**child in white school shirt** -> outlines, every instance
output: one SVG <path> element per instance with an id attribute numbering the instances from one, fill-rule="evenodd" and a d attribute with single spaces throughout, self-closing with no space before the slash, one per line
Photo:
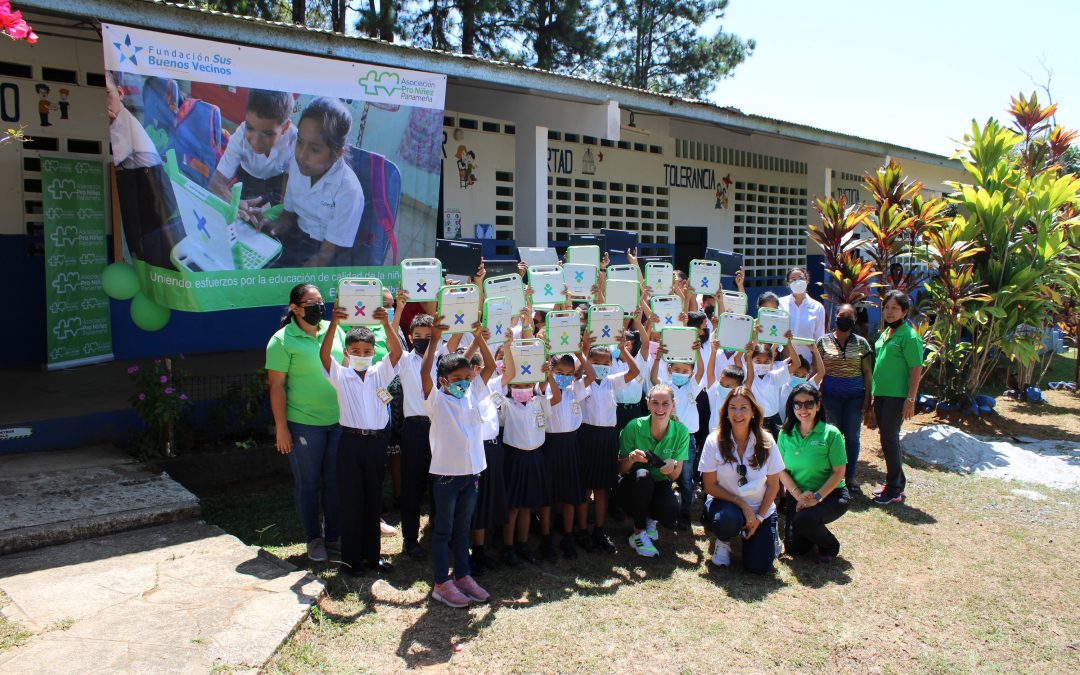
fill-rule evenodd
<path id="1" fill-rule="evenodd" d="M 346 308 L 335 307 L 330 328 L 321 346 L 320 355 L 325 374 L 337 392 L 342 432 L 337 458 L 337 480 L 340 499 L 342 536 L 341 553 L 345 575 L 362 576 L 362 564 L 379 573 L 392 573 L 392 565 L 380 557 L 382 492 L 386 458 L 390 395 L 386 388 L 398 372 L 398 364 L 403 352 L 401 343 L 394 337 L 388 340 L 388 356 L 372 367 L 375 342 L 374 333 L 364 325 L 350 330 L 345 339 L 346 354 L 341 365 L 332 358 L 332 351 L 338 326 L 349 318 Z M 380 306 L 371 316 L 389 329 L 388 313 Z"/>
<path id="2" fill-rule="evenodd" d="M 284 200 L 284 212 L 274 223 L 271 233 L 281 239 L 283 251 L 275 267 L 332 266 L 340 252 L 354 247 L 365 202 L 365 197 L 357 176 L 346 160 L 348 137 L 352 122 L 352 115 L 340 100 L 329 98 L 317 98 L 309 104 L 300 117 L 294 155 L 290 165 Z"/>
<path id="3" fill-rule="evenodd" d="M 650 381 L 652 385 L 667 384 L 673 388 L 676 419 L 686 427 L 690 437 L 687 461 L 683 461 L 682 470 L 678 482 L 680 497 L 680 509 L 678 527 L 689 528 L 691 521 L 691 509 L 693 498 L 693 476 L 697 464 L 695 435 L 700 427 L 700 420 L 697 405 L 697 398 L 702 389 L 702 381 L 705 371 L 702 359 L 700 341 L 696 340 L 693 346 L 696 360 L 695 364 L 683 363 L 667 363 L 667 373 L 661 372 L 660 364 L 667 352 L 666 347 L 660 347 L 659 353 L 651 364 Z M 685 322 L 686 314 L 680 318 Z"/>
<path id="4" fill-rule="evenodd" d="M 224 200 L 229 201 L 231 185 L 236 181 L 242 184 L 240 216 L 257 225 L 261 224 L 262 213 L 265 208 L 281 202 L 288 169 L 295 153 L 297 132 L 289 117 L 292 111 L 293 95 L 287 92 L 251 89 L 248 93 L 244 120 L 233 133 L 210 181 L 209 189 Z"/>
<path id="5" fill-rule="evenodd" d="M 480 374 L 470 381 L 471 370 L 468 359 L 454 352 L 441 357 L 437 366 L 437 386 L 430 374 L 436 351 L 429 346 L 425 351 L 420 371 L 426 409 L 431 422 L 430 442 L 435 516 L 432 555 L 434 578 L 433 599 L 452 607 L 466 607 L 471 602 L 485 602 L 491 596 L 470 576 L 469 533 L 478 492 L 480 475 L 486 466 L 482 435 L 483 418 L 480 402 L 490 394 L 487 384 L 495 370 L 495 364 L 489 348 L 477 329 L 476 337 L 484 364 Z M 440 316 L 432 328 L 431 340 L 437 344 L 447 328 Z M 454 560 L 454 576 L 449 572 L 449 554 L 452 549 Z"/>

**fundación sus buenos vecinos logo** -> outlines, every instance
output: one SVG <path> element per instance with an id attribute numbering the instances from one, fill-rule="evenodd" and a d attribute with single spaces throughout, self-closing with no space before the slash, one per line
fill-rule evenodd
<path id="1" fill-rule="evenodd" d="M 119 55 L 121 64 L 128 60 L 134 65 L 138 66 L 138 54 L 145 49 L 141 46 L 134 46 L 130 34 L 127 34 L 122 42 L 114 42 L 113 44 Z"/>
<path id="2" fill-rule="evenodd" d="M 158 68 L 185 73 L 199 73 L 228 76 L 233 74 L 233 57 L 219 52 L 206 52 L 183 45 L 153 44 L 146 46 L 135 45 L 130 34 L 126 34 L 124 40 L 113 43 L 119 57 L 119 65 L 129 61 L 133 66 L 143 68 L 147 67 Z"/>

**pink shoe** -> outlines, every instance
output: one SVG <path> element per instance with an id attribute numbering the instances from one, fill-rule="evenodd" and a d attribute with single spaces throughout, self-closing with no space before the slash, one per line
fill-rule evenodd
<path id="1" fill-rule="evenodd" d="M 439 584 L 436 584 L 432 592 L 432 598 L 452 608 L 463 608 L 469 606 L 470 600 L 456 585 L 452 579 Z"/>
<path id="2" fill-rule="evenodd" d="M 481 587 L 478 584 L 471 576 L 467 576 L 454 581 L 457 588 L 467 596 L 471 601 L 481 603 L 488 601 L 490 597 L 489 593 Z"/>

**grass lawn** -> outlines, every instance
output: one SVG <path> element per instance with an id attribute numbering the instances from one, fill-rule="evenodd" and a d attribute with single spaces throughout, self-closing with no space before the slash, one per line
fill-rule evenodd
<path id="1" fill-rule="evenodd" d="M 400 538 L 383 538 L 384 550 L 396 564 L 396 572 L 385 580 L 339 578 L 332 567 L 313 566 L 328 583 L 329 595 L 268 665 L 270 672 L 381 672 L 420 668 L 482 672 L 772 672 L 1080 672 L 1080 528 L 1077 524 L 1080 494 L 950 473 L 922 465 L 908 465 L 908 503 L 892 508 L 873 507 L 865 495 L 884 478 L 876 432 L 865 432 L 859 476 L 865 494 L 833 527 L 843 545 L 840 559 L 830 566 L 782 557 L 773 576 L 757 578 L 735 569 L 716 571 L 707 563 L 710 543 L 699 525 L 692 534 L 661 532 L 659 560 L 640 559 L 627 549 L 627 527 L 608 525 L 621 550 L 615 556 L 583 554 L 577 561 L 490 572 L 481 582 L 493 595 L 490 604 L 457 611 L 430 602 L 430 566 L 400 557 Z M 289 486 L 273 484 L 247 493 L 230 492 L 204 498 L 206 519 L 301 566 L 308 566 Z M 988 420 L 956 419 L 972 432 L 1080 439 L 1080 397 L 1048 391 L 1049 404 L 1038 407 L 1001 401 L 1002 415 Z M 926 414 L 913 424 L 941 422 Z M 1018 488 L 1041 494 L 1038 500 Z"/>

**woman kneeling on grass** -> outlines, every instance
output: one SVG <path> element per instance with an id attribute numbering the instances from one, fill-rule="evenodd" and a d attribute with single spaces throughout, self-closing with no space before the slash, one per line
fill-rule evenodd
<path id="1" fill-rule="evenodd" d="M 712 563 L 720 568 L 730 566 L 730 540 L 739 534 L 742 538 L 742 565 L 746 571 L 756 574 L 765 574 L 771 571 L 776 554 L 776 508 L 774 503 L 779 487 L 784 464 L 771 435 L 762 428 L 764 414 L 749 387 L 737 386 L 730 393 L 719 411 L 719 428 L 711 433 L 705 443 L 699 465 L 706 494 L 705 517 L 707 528 L 717 537 Z"/>
<path id="2" fill-rule="evenodd" d="M 847 456 L 843 435 L 836 427 L 826 423 L 821 394 L 813 384 L 801 384 L 793 389 L 786 403 L 786 419 L 778 444 L 786 467 L 780 477 L 788 492 L 782 503 L 785 520 L 784 536 L 785 552 L 790 555 L 804 555 L 817 546 L 817 562 L 830 563 L 839 553 L 840 543 L 826 526 L 843 515 L 850 506 L 850 495 L 845 483 Z"/>
<path id="3" fill-rule="evenodd" d="M 640 556 L 655 557 L 660 554 L 654 543 L 659 537 L 657 522 L 661 523 L 670 530 L 675 529 L 675 521 L 679 511 L 679 498 L 673 488 L 673 482 L 680 476 L 683 462 L 688 458 L 690 435 L 686 426 L 672 418 L 675 411 L 674 390 L 664 383 L 652 386 L 647 399 L 649 415 L 632 420 L 620 433 L 620 480 L 615 493 L 615 502 L 633 519 L 634 533 L 630 538 L 630 544 Z"/>

